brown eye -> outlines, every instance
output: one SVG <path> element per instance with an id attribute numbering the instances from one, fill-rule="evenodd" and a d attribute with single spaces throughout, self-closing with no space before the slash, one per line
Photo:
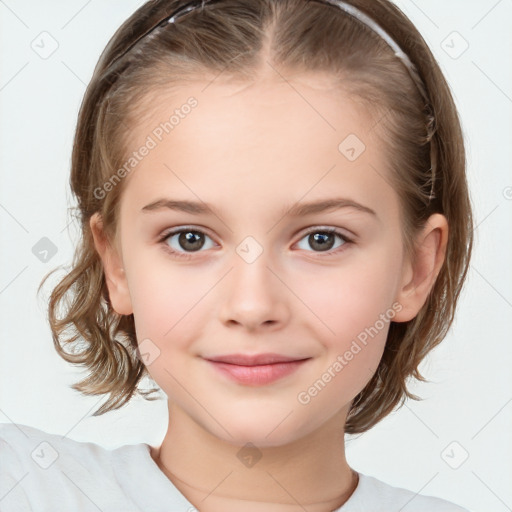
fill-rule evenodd
<path id="1" fill-rule="evenodd" d="M 326 251 L 332 249 L 335 242 L 335 236 L 331 233 L 316 233 L 308 235 L 308 242 L 311 247 L 317 249 L 321 251 Z"/>
<path id="2" fill-rule="evenodd" d="M 332 249 L 337 249 L 351 242 L 344 234 L 335 229 L 330 228 L 328 229 L 319 229 L 317 228 L 308 232 L 301 240 L 306 240 L 306 245 L 313 249 L 313 252 L 328 252 L 335 255 L 338 251 Z M 336 245 L 336 238 L 340 239 L 342 242 Z M 300 249 L 308 250 L 307 247 L 299 247 Z"/>
<path id="3" fill-rule="evenodd" d="M 202 235 L 196 232 L 188 231 L 184 231 L 179 234 L 177 241 L 180 247 L 187 250 L 196 251 L 202 248 L 204 244 L 204 240 L 202 239 Z"/>
<path id="4" fill-rule="evenodd" d="M 178 255 L 187 255 L 187 253 L 199 252 L 203 247 L 210 248 L 214 246 L 213 243 L 208 247 L 204 239 L 210 239 L 210 237 L 201 231 L 194 229 L 186 229 L 175 230 L 166 234 L 160 241 L 165 244 L 170 251 Z"/>

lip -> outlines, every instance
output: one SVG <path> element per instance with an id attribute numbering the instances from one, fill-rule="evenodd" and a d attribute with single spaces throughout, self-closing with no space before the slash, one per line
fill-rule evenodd
<path id="1" fill-rule="evenodd" d="M 243 366 L 247 366 L 266 365 L 278 363 L 284 363 L 308 359 L 304 357 L 297 357 L 289 356 L 273 353 L 264 353 L 255 355 L 245 354 L 232 354 L 210 357 L 205 359 L 211 361 Z"/>
<path id="2" fill-rule="evenodd" d="M 301 367 L 307 361 L 312 358 L 304 358 L 300 359 L 274 354 L 262 354 L 254 356 L 249 356 L 238 354 L 234 354 L 229 356 L 222 356 L 222 361 L 218 360 L 206 359 L 215 369 L 224 375 L 240 384 L 251 386 L 260 386 L 272 383 L 293 373 Z M 228 359 L 237 363 L 231 363 L 225 361 Z"/>

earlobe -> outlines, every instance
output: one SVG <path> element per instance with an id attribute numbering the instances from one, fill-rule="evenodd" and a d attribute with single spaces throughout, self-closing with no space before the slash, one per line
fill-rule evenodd
<path id="1" fill-rule="evenodd" d="M 128 315 L 133 313 L 127 280 L 122 260 L 116 247 L 111 244 L 104 232 L 101 217 L 98 213 L 94 213 L 91 218 L 89 223 L 95 246 L 102 262 L 107 286 L 111 303 L 114 310 L 119 314 L 124 315 Z"/>
<path id="2" fill-rule="evenodd" d="M 424 228 L 418 235 L 415 241 L 415 247 L 414 260 L 406 263 L 396 300 L 402 305 L 401 311 L 395 316 L 394 321 L 399 322 L 405 322 L 413 319 L 421 309 L 427 300 L 430 292 L 434 285 L 445 258 L 448 235 L 448 224 L 446 218 L 440 214 L 433 214 L 427 221 Z"/>

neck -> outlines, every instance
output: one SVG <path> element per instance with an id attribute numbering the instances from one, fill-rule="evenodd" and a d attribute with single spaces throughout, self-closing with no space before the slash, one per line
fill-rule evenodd
<path id="1" fill-rule="evenodd" d="M 302 510 L 305 506 L 312 512 L 328 512 L 336 509 L 345 503 L 358 485 L 357 473 L 348 466 L 345 456 L 343 429 L 347 410 L 332 418 L 319 429 L 306 436 L 283 445 L 259 447 L 249 443 L 233 444 L 220 439 L 204 429 L 179 407 L 169 403 L 169 429 L 160 447 L 151 454 L 160 468 L 190 503 L 203 512 L 238 510 L 251 511 L 283 511 Z"/>

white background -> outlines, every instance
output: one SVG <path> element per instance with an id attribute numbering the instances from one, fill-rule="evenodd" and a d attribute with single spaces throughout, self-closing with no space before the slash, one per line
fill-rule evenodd
<path id="1" fill-rule="evenodd" d="M 512 410 L 512 346 L 510 334 L 512 323 L 511 255 L 512 251 L 512 196 L 511 149 L 512 135 L 511 0 L 431 0 L 427 2 L 401 0 L 397 3 L 416 25 L 435 54 L 451 86 L 461 116 L 467 144 L 468 172 L 476 223 L 476 248 L 454 326 L 446 339 L 421 366 L 422 372 L 431 382 L 412 386 L 412 391 L 425 399 L 421 402 L 410 401 L 366 434 L 347 440 L 347 457 L 353 468 L 394 485 L 451 500 L 475 512 L 504 512 L 512 509 L 512 440 L 510 434 Z M 142 2 L 134 0 L 54 0 L 45 2 L 0 0 L 0 36 L 2 40 L 0 87 L 1 116 L 0 187 L 0 422 L 12 421 L 109 447 L 141 442 L 159 444 L 167 429 L 166 401 L 146 402 L 139 398 L 122 409 L 97 418 L 90 415 L 104 399 L 83 397 L 68 387 L 86 374 L 62 360 L 55 352 L 45 314 L 45 295 L 36 298 L 36 290 L 44 274 L 54 267 L 70 264 L 76 233 L 66 208 L 73 206 L 68 185 L 72 142 L 78 109 L 98 56 L 115 30 Z M 44 60 L 30 46 L 44 30 L 59 43 L 55 52 Z M 46 236 L 59 248 L 57 254 L 45 264 L 32 253 L 33 245 Z M 468 459 L 457 469 L 452 469 L 444 459 L 455 465 L 467 451 Z"/>

